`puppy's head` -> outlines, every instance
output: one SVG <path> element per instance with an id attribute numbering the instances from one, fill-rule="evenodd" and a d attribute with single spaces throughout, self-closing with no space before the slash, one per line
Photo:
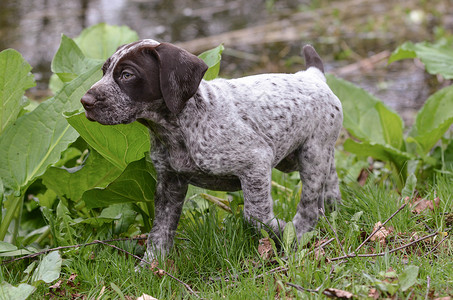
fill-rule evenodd
<path id="1" fill-rule="evenodd" d="M 94 84 L 81 100 L 86 112 L 86 117 L 90 120 L 109 125 L 132 122 L 139 118 L 146 117 L 146 112 L 155 111 L 164 107 L 172 113 L 177 114 L 183 109 L 186 103 L 196 92 L 202 78 L 208 67 L 201 59 L 180 48 L 168 43 L 161 43 L 151 40 L 144 40 L 122 46 L 106 61 L 103 67 L 103 76 L 101 80 Z"/>

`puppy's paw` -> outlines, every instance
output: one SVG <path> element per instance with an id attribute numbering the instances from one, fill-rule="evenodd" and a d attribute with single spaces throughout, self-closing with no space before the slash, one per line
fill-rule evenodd
<path id="1" fill-rule="evenodd" d="M 280 219 L 278 219 L 274 218 L 268 225 L 272 230 L 274 234 L 280 237 L 282 236 L 284 229 L 286 225 L 286 222 Z"/>

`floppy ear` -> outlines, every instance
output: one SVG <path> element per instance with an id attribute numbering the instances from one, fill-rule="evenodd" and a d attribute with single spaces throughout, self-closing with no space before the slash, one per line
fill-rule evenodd
<path id="1" fill-rule="evenodd" d="M 166 43 L 162 43 L 154 49 L 159 62 L 160 87 L 162 95 L 166 105 L 171 112 L 175 114 L 179 113 L 184 107 L 187 101 L 195 94 L 202 79 L 208 67 L 202 60 L 185 50 L 171 44 Z"/>

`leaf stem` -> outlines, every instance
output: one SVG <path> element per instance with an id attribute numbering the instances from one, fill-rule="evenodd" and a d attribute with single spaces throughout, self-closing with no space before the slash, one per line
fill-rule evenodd
<path id="1" fill-rule="evenodd" d="M 5 237 L 8 230 L 10 224 L 19 206 L 22 202 L 21 200 L 23 197 L 22 195 L 18 197 L 15 197 L 14 194 L 10 194 L 12 195 L 7 196 L 9 201 L 11 202 L 9 207 L 6 211 L 4 218 L 1 223 L 0 228 L 0 240 L 3 241 Z"/>

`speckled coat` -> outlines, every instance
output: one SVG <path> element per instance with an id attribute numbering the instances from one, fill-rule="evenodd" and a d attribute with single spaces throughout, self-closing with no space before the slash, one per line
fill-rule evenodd
<path id="1" fill-rule="evenodd" d="M 173 45 L 149 40 L 143 40 L 120 48 L 105 64 L 103 78 L 90 89 L 82 99 L 88 119 L 105 124 L 129 123 L 137 120 L 149 128 L 152 142 L 151 157 L 158 174 L 158 181 L 155 199 L 155 217 L 148 241 L 147 260 L 166 253 L 172 245 L 187 190 L 189 184 L 213 190 L 233 191 L 242 189 L 244 196 L 244 216 L 257 226 L 265 224 L 279 235 L 286 223 L 274 217 L 271 193 L 271 169 L 276 168 L 285 172 L 299 171 L 303 186 L 301 197 L 293 222 L 299 238 L 316 225 L 319 209 L 324 207 L 324 201 L 331 203 L 340 200 L 337 176 L 334 163 L 334 146 L 342 125 L 342 105 L 326 83 L 320 58 L 311 46 L 305 46 L 304 51 L 308 69 L 294 74 L 264 74 L 228 80 L 220 79 L 205 82 L 202 78 L 207 66 L 195 56 Z"/>

